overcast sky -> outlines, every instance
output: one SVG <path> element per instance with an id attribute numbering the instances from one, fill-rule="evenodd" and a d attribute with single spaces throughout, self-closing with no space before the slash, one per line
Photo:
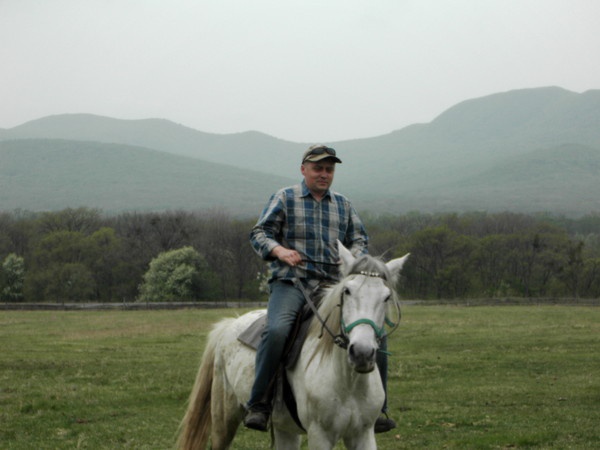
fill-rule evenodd
<path id="1" fill-rule="evenodd" d="M 577 92 L 600 88 L 600 1 L 594 0 L 215 0 L 0 0 L 0 128 L 8 128 L 48 115 L 67 113 L 89 113 L 125 119 L 164 118 L 205 132 L 230 133 L 254 130 L 294 142 L 326 142 L 382 135 L 414 123 L 430 121 L 446 109 L 463 100 L 514 89 L 556 85 Z"/>

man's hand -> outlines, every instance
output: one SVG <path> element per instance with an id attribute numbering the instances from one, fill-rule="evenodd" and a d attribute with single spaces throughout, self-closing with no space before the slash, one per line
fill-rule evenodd
<path id="1" fill-rule="evenodd" d="M 288 249 L 282 246 L 277 246 L 271 251 L 271 255 L 275 257 L 289 266 L 294 267 L 302 263 L 302 257 L 298 252 L 294 250 Z"/>

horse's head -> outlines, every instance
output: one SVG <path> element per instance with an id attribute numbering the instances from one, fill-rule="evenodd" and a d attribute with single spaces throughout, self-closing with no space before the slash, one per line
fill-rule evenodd
<path id="1" fill-rule="evenodd" d="M 356 258 L 338 240 L 338 246 L 342 267 L 343 280 L 340 284 L 341 294 L 341 332 L 347 345 L 347 352 L 349 363 L 357 372 L 366 373 L 373 371 L 376 363 L 376 356 L 381 340 L 385 334 L 385 327 L 388 311 L 400 311 L 394 287 L 402 267 L 409 255 L 384 263 L 380 260 L 367 255 Z"/>

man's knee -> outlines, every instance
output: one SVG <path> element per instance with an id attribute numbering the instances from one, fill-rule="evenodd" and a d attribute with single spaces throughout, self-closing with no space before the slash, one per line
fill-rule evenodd
<path id="1" fill-rule="evenodd" d="M 273 341 L 281 342 L 285 342 L 288 336 L 291 331 L 291 327 L 287 324 L 283 323 L 278 323 L 271 326 L 267 329 L 267 335 L 269 340 Z"/>

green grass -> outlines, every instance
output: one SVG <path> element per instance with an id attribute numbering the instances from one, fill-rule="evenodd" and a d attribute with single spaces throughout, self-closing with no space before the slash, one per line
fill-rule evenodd
<path id="1" fill-rule="evenodd" d="M 390 413 L 399 425 L 397 430 L 377 437 L 379 449 L 467 448 L 480 449 L 584 449 L 600 447 L 600 308 L 588 307 L 542 306 L 489 307 L 405 306 L 402 325 L 390 340 Z M 217 319 L 242 311 L 222 310 L 183 310 L 179 311 L 39 312 L 5 311 L 0 312 L 0 448 L 13 449 L 170 449 L 194 379 L 207 331 Z M 269 448 L 268 435 L 240 429 L 233 448 L 246 450 Z"/>

